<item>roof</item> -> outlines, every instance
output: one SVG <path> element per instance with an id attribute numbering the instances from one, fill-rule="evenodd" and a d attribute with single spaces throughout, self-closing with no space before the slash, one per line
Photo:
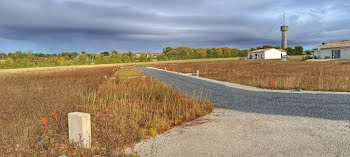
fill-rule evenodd
<path id="1" fill-rule="evenodd" d="M 350 40 L 346 40 L 344 41 L 332 42 L 324 44 L 314 48 L 314 50 L 321 49 L 333 48 L 337 48 L 350 47 Z"/>
<path id="2" fill-rule="evenodd" d="M 160 55 L 162 53 L 149 53 L 147 54 L 154 55 Z"/>
<path id="3" fill-rule="evenodd" d="M 286 52 L 286 50 L 281 49 L 269 48 L 265 48 L 267 49 L 262 49 L 251 51 L 253 53 L 263 52 L 273 49 L 278 50 L 282 52 Z"/>

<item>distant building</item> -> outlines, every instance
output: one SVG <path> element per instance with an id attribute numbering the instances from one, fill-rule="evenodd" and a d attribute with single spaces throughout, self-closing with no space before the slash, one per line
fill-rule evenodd
<path id="1" fill-rule="evenodd" d="M 162 53 L 148 53 L 147 55 L 147 59 L 149 57 L 156 58 Z"/>
<path id="2" fill-rule="evenodd" d="M 321 45 L 313 49 L 314 54 L 317 58 L 326 59 L 350 59 L 350 40 L 345 40 L 347 41 L 340 41 L 336 42 L 324 43 Z"/>
<path id="3" fill-rule="evenodd" d="M 287 55 L 287 51 L 282 49 L 268 48 L 266 49 L 261 49 L 249 52 L 248 55 L 249 59 L 281 59 L 283 55 Z"/>
<path id="4" fill-rule="evenodd" d="M 142 57 L 141 56 L 141 54 L 140 53 L 136 53 L 136 58 Z"/>
<path id="5" fill-rule="evenodd" d="M 149 53 L 139 52 L 135 54 L 136 59 L 137 58 L 141 58 L 139 57 L 143 56 L 147 58 L 156 58 L 162 53 Z"/>

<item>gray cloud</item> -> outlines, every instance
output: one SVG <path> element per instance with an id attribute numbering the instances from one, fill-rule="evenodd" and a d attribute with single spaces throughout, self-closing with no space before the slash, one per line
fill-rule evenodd
<path id="1" fill-rule="evenodd" d="M 241 1 L 223 0 L 219 1 L 205 0 L 175 0 L 171 1 L 157 0 L 63 0 L 28 0 L 24 1 L 16 0 L 7 1 L 3 0 L 0 3 L 0 51 L 31 50 L 45 52 L 78 51 L 86 50 L 92 52 L 98 52 L 113 49 L 125 52 L 129 50 L 136 51 L 160 51 L 162 47 L 169 46 L 214 47 L 226 46 L 240 48 L 248 48 L 260 45 L 280 45 L 280 34 L 279 27 L 282 23 L 282 12 L 287 11 L 287 23 L 290 27 L 289 36 L 290 46 L 301 45 L 310 48 L 318 45 L 319 43 L 346 39 L 350 34 L 350 11 L 350 4 L 345 0 L 326 1 L 312 0 L 305 1 L 297 0 L 280 1 L 274 0 L 259 0 Z"/>

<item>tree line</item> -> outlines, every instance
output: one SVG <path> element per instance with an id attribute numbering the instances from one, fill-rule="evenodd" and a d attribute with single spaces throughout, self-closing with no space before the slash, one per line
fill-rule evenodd
<path id="1" fill-rule="evenodd" d="M 18 52 L 5 54 L 6 53 L 0 53 L 0 68 L 15 68 L 36 67 L 62 66 L 77 65 L 102 64 L 120 63 L 139 62 L 145 62 L 153 60 L 151 57 L 147 57 L 147 53 L 140 53 L 140 57 L 136 57 L 136 54 L 131 52 L 127 53 L 119 53 L 114 50 L 110 51 L 105 51 L 98 54 L 87 53 L 84 51 L 80 53 L 76 52 L 63 52 L 59 54 L 55 54 L 33 53 L 32 51 L 26 52 L 16 51 Z"/>
<path id="2" fill-rule="evenodd" d="M 158 58 L 165 59 L 177 60 L 182 59 L 190 59 L 211 58 L 220 58 L 241 57 L 247 57 L 248 53 L 248 50 L 241 50 L 234 48 L 230 48 L 226 47 L 222 48 L 213 48 L 209 49 L 199 48 L 179 47 L 175 48 L 169 47 L 165 47 L 167 48 L 163 48 L 163 52 L 161 56 Z"/>
<path id="3" fill-rule="evenodd" d="M 249 51 L 253 51 L 258 49 L 273 48 L 279 49 L 281 47 L 275 46 L 271 46 L 265 45 L 263 46 L 246 50 L 242 50 L 235 48 L 230 48 L 226 47 L 220 48 L 212 48 L 208 49 L 202 48 L 192 48 L 184 46 L 175 48 L 169 47 L 163 48 L 163 52 L 155 58 L 146 53 L 133 53 L 130 51 L 127 53 L 119 53 L 115 50 L 101 52 L 100 54 L 88 53 L 84 51 L 80 53 L 76 52 L 64 52 L 57 54 L 53 54 L 35 53 L 31 52 L 33 51 L 25 52 L 18 51 L 14 53 L 0 53 L 0 68 L 14 68 L 37 67 L 59 66 L 78 65 L 101 64 L 123 63 L 138 62 L 147 62 L 152 61 L 155 59 L 163 61 L 164 60 L 180 60 L 189 59 L 212 58 L 219 58 L 242 57 L 247 57 Z M 311 54 L 311 51 L 304 51 L 302 46 L 298 46 L 286 49 L 288 55 L 294 55 Z"/>

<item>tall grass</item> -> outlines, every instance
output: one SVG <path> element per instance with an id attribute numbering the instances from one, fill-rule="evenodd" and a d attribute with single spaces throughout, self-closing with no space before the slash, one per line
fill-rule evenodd
<path id="1" fill-rule="evenodd" d="M 41 140 L 51 150 L 55 151 L 57 155 L 65 154 L 71 156 L 111 155 L 115 151 L 130 146 L 134 143 L 162 132 L 174 126 L 206 114 L 212 111 L 213 105 L 206 101 L 198 101 L 187 97 L 167 86 L 150 78 L 144 77 L 142 72 L 132 69 L 121 69 L 109 66 L 110 67 L 60 68 L 53 70 L 35 70 L 0 73 L 0 126 L 0 150 L 0 154 L 7 156 L 46 156 L 51 154 L 37 143 Z M 69 143 L 68 136 L 67 114 L 74 111 L 87 112 L 91 114 L 92 120 L 92 149 L 83 149 Z M 48 132 L 45 127 L 41 120 L 44 116 L 48 119 Z M 53 111 L 58 113 L 58 123 L 52 115 Z"/>
<path id="2" fill-rule="evenodd" d="M 96 91 L 99 85 L 105 80 L 103 75 L 113 75 L 113 67 L 97 68 L 64 68 L 52 70 L 44 70 L 14 71 L 0 73 L 0 125 L 4 127 L 0 127 L 0 154 L 5 154 L 5 156 L 19 156 L 36 155 L 41 156 L 49 154 L 38 143 L 41 139 L 49 148 L 61 153 L 62 150 L 69 148 L 67 137 L 68 139 L 67 113 L 74 111 L 80 111 L 84 104 L 83 99 L 84 95 L 90 91 Z M 45 126 L 41 121 L 44 116 L 48 119 L 48 131 L 46 131 Z M 56 121 L 52 114 L 57 111 L 59 122 Z M 67 153 L 64 150 L 62 153 Z"/>
<path id="3" fill-rule="evenodd" d="M 194 73 L 198 70 L 200 70 L 200 76 L 213 79 L 232 82 L 242 84 L 264 88 L 287 89 L 291 89 L 298 88 L 310 90 L 331 91 L 343 91 L 350 92 L 350 64 L 341 64 L 341 61 L 316 62 L 296 61 L 296 60 L 285 62 L 278 60 L 238 60 L 236 61 L 220 61 L 198 62 L 187 63 L 167 64 L 160 64 L 155 66 L 164 69 L 165 67 L 169 70 L 187 73 Z M 272 86 L 272 82 L 275 82 L 275 87 Z"/>
<path id="4" fill-rule="evenodd" d="M 116 80 L 111 80 L 101 85 L 96 93 L 90 95 L 94 98 L 89 100 L 89 105 L 85 106 L 87 112 L 92 113 L 92 117 L 96 117 L 93 122 L 93 128 L 97 128 L 93 134 L 98 135 L 94 137 L 98 141 L 105 141 L 105 143 L 95 143 L 94 145 L 102 148 L 106 148 L 107 152 L 113 151 L 115 147 L 120 148 L 130 146 L 134 143 L 146 138 L 156 135 L 184 122 L 192 120 L 196 118 L 207 114 L 212 111 L 213 105 L 206 101 L 198 101 L 193 98 L 189 99 L 179 92 L 151 78 L 143 77 L 143 73 L 135 69 L 120 69 L 114 76 Z M 112 144 L 105 146 L 102 144 Z"/>

